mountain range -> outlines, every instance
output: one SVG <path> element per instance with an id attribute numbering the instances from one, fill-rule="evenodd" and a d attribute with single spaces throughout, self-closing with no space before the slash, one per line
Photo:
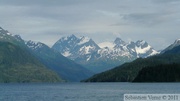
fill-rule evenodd
<path id="1" fill-rule="evenodd" d="M 123 64 L 123 63 L 132 61 L 136 59 L 137 58 L 141 57 L 143 58 L 148 57 L 159 53 L 151 47 L 147 42 L 142 40 L 138 40 L 137 42 L 131 42 L 127 43 L 121 39 L 120 38 L 116 38 L 114 42 L 106 42 L 98 44 L 97 44 L 91 39 L 87 37 L 77 37 L 74 35 L 70 35 L 72 36 L 63 37 L 58 40 L 51 48 L 59 52 L 66 57 L 82 65 L 88 69 L 96 73 L 103 72 L 103 71 L 111 69 L 116 66 Z"/>
<path id="2" fill-rule="evenodd" d="M 87 82 L 133 82 L 131 81 L 138 82 L 175 82 L 180 81 L 180 77 L 179 73 L 180 69 L 179 70 L 180 58 L 180 40 L 178 39 L 172 44 L 161 52 L 160 54 L 145 58 L 139 58 L 133 61 L 116 67 L 110 70 L 97 74 L 86 80 L 83 81 Z"/>
<path id="3" fill-rule="evenodd" d="M 51 78 L 58 78 L 57 81 L 79 81 L 86 78 L 90 77 L 93 73 L 88 70 L 82 66 L 63 56 L 59 53 L 50 48 L 46 45 L 40 42 L 34 43 L 36 42 L 30 41 L 26 41 L 22 39 L 19 35 L 13 35 L 11 34 L 7 31 L 2 28 L 0 28 L 0 42 L 6 42 L 8 43 L 3 43 L 8 46 L 10 44 L 13 46 L 17 46 L 17 51 L 13 52 L 12 56 L 16 56 L 16 57 L 13 57 L 9 56 L 7 52 L 6 56 L 2 55 L 1 61 L 4 61 L 4 59 L 9 60 L 13 63 L 15 62 L 16 58 L 17 57 L 21 57 L 19 61 L 19 65 L 18 65 L 16 69 L 11 66 L 15 71 L 20 70 L 18 75 L 24 77 L 24 78 L 28 77 L 29 74 L 25 74 L 26 73 L 29 71 L 32 71 L 32 69 L 35 69 L 39 71 L 34 74 L 34 72 L 30 75 L 38 75 L 43 74 L 44 75 L 43 71 L 49 71 L 54 77 Z M 30 58 L 31 59 L 32 57 L 35 62 L 27 62 L 29 68 L 26 69 L 26 71 L 22 71 L 24 70 L 23 66 L 26 67 L 20 61 L 23 61 Z M 8 63 L 4 65 L 1 64 L 0 67 L 2 66 L 1 70 L 7 69 L 11 67 L 8 66 L 10 65 L 6 66 Z M 21 51 L 21 50 L 27 53 L 28 55 L 19 54 L 17 55 L 16 52 Z M 15 81 L 12 81 L 11 78 L 8 82 L 14 82 L 18 79 L 12 79 Z M 6 79 L 10 79 L 5 76 L 0 76 L 3 78 L 0 78 L 1 79 L 8 78 Z M 27 82 L 30 82 L 32 81 L 30 77 Z M 4 49 L 2 52 L 3 54 L 6 53 Z M 25 82 L 27 81 L 17 81 L 20 82 Z M 43 67 L 42 74 L 41 71 L 40 71 Z M 20 74 L 24 72 L 24 75 L 22 75 Z M 44 80 L 38 80 L 41 81 L 47 81 L 43 79 Z M 48 74 L 47 72 L 47 78 L 50 73 Z M 39 66 L 40 70 L 38 70 L 37 66 L 38 68 Z M 15 76 L 13 76 L 16 78 L 19 78 Z M 1 45 L 2 49 L 4 48 Z M 36 64 L 40 64 L 41 65 L 36 65 Z M 12 70 L 12 74 L 14 73 Z M 6 75 L 6 73 L 3 74 Z M 30 64 L 35 64 L 33 65 Z"/>
<path id="4" fill-rule="evenodd" d="M 41 42 L 27 41 L 23 40 L 20 35 L 13 35 L 6 30 L 0 27 L 0 71 L 0 82 L 55 82 L 74 81 L 76 82 L 85 79 L 86 82 L 106 82 L 133 81 L 137 76 L 136 80 L 143 80 L 142 77 L 146 77 L 143 74 L 150 71 L 155 71 L 157 66 L 163 66 L 167 67 L 174 66 L 178 66 L 174 69 L 177 69 L 179 65 L 180 61 L 179 48 L 180 43 L 180 39 L 177 40 L 167 48 L 160 52 L 158 52 L 151 47 L 147 42 L 143 40 L 139 40 L 135 42 L 124 42 L 121 38 L 117 38 L 112 42 L 105 42 L 97 44 L 90 38 L 84 36 L 80 37 L 73 35 L 68 36 L 60 38 L 52 47 L 50 47 Z M 153 67 L 153 70 L 149 69 L 145 69 L 148 67 Z M 137 78 L 138 73 L 142 73 L 138 76 Z M 100 73 L 93 76 L 96 73 Z M 86 79 L 91 76 L 93 77 Z"/>

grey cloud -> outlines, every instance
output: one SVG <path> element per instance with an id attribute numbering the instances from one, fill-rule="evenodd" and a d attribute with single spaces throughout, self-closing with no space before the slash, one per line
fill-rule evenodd
<path id="1" fill-rule="evenodd" d="M 174 12 L 169 11 L 167 12 L 162 11 L 162 12 L 146 13 L 133 13 L 121 15 L 122 16 L 123 16 L 121 20 L 122 21 L 117 22 L 119 23 L 111 24 L 111 26 L 121 26 L 126 25 L 124 26 L 130 25 L 135 26 L 133 25 L 138 26 L 136 25 L 146 27 L 152 26 L 151 27 L 155 26 L 153 27 L 158 26 L 165 26 L 173 22 L 179 21 L 177 20 L 179 19 L 175 16 L 179 16 L 180 15 L 175 13 L 174 15 Z"/>
<path id="2" fill-rule="evenodd" d="M 167 38 L 175 39 L 178 35 L 177 33 L 180 31 L 178 27 L 180 23 L 179 19 L 180 15 L 179 11 L 180 7 L 178 4 L 178 0 L 116 0 L 50 0 L 0 0 L 0 10 L 1 14 L 0 19 L 0 26 L 3 27 L 11 32 L 16 34 L 20 34 L 23 38 L 28 39 L 45 42 L 47 43 L 46 39 L 52 38 L 48 44 L 49 45 L 55 41 L 60 37 L 63 36 L 76 33 L 79 35 L 89 36 L 97 41 L 104 39 L 107 37 L 108 40 L 112 39 L 117 36 L 113 36 L 112 33 L 122 33 L 123 38 L 140 39 L 144 39 L 148 40 L 149 36 L 153 39 L 155 37 L 159 38 L 160 37 L 167 33 L 163 39 Z M 150 33 L 159 33 L 153 36 Z M 174 33 L 173 35 L 168 33 Z M 148 38 L 145 37 L 148 36 Z"/>
<path id="3" fill-rule="evenodd" d="M 179 0 L 152 0 L 153 2 L 158 3 L 175 3 L 180 2 Z"/>
<path id="4" fill-rule="evenodd" d="M 50 0 L 52 1 L 46 0 L 2 0 L 4 1 L 1 0 L 0 3 L 0 5 L 7 5 L 5 4 L 10 5 L 15 5 L 19 6 L 24 5 L 29 6 L 27 5 L 31 6 L 35 5 L 42 6 L 62 6 L 71 5 L 87 2 L 89 1 L 81 0 Z"/>
<path id="5" fill-rule="evenodd" d="M 123 19 L 128 21 L 128 23 L 133 23 L 137 25 L 141 24 L 141 25 L 145 26 L 143 25 L 147 26 L 151 26 L 158 25 L 162 23 L 168 19 L 164 19 L 163 15 L 162 14 L 152 13 L 134 13 L 136 14 L 132 14 L 126 15 L 124 16 Z"/>

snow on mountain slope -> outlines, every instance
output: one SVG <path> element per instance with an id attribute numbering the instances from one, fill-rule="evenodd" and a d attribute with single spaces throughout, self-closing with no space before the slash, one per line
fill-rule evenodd
<path id="1" fill-rule="evenodd" d="M 148 44 L 148 43 L 143 40 L 138 40 L 136 43 L 135 49 L 138 56 L 139 57 L 143 57 L 138 55 L 140 55 L 145 54 L 149 51 L 151 50 L 151 46 L 149 45 Z M 148 55 L 146 55 L 146 56 L 147 56 Z"/>
<path id="2" fill-rule="evenodd" d="M 142 40 L 138 40 L 137 42 L 133 42 L 127 43 L 121 39 L 120 38 L 116 38 L 114 42 L 107 42 L 99 43 L 98 45 L 91 39 L 87 37 L 82 37 L 78 38 L 74 35 L 70 35 L 72 36 L 64 37 L 62 38 L 55 43 L 52 48 L 61 53 L 61 54 L 74 60 L 77 58 L 81 58 L 84 56 L 85 61 L 86 60 L 91 60 L 88 58 L 93 58 L 93 57 L 97 59 L 100 58 L 115 58 L 121 56 L 126 56 L 130 58 L 133 57 L 137 57 L 135 58 L 141 57 L 145 57 L 153 55 L 159 53 L 153 49 L 147 42 Z M 86 56 L 87 55 L 92 55 L 93 53 L 93 56 Z M 86 57 L 86 59 L 85 58 Z"/>
<path id="3" fill-rule="evenodd" d="M 147 57 L 159 54 L 161 52 L 155 51 L 157 50 L 152 50 L 151 55 L 150 53 Z"/>
<path id="4" fill-rule="evenodd" d="M 52 48 L 57 51 L 61 53 L 63 55 L 73 60 L 79 59 L 83 60 L 87 61 L 85 60 L 90 60 L 91 56 L 88 55 L 93 54 L 91 53 L 95 52 L 99 49 L 101 48 L 91 39 L 87 37 L 83 37 L 85 36 L 79 38 L 74 35 L 70 35 L 72 36 L 64 37 L 60 39 L 54 44 Z"/>
<path id="5" fill-rule="evenodd" d="M 123 62 L 131 61 L 137 58 L 142 57 L 144 58 L 153 55 L 158 53 L 147 43 L 148 42 L 141 40 L 136 41 L 138 42 L 133 42 L 127 43 L 121 39 L 119 38 L 117 38 L 113 41 L 115 42 L 107 42 L 99 43 L 98 45 L 91 39 L 87 37 L 83 37 L 85 36 L 79 38 L 74 35 L 72 35 L 70 36 L 61 38 L 54 44 L 52 48 L 57 51 L 61 53 L 63 55 L 86 67 L 89 67 L 90 64 L 92 67 L 101 68 L 109 66 L 115 66 L 118 64 L 125 63 Z M 101 66 L 98 65 L 101 64 Z"/>
<path id="6" fill-rule="evenodd" d="M 146 57 L 151 56 L 159 53 L 153 49 L 149 44 L 148 46 L 148 43 L 142 40 L 138 40 L 136 43 L 132 42 L 128 43 L 125 42 L 119 38 L 115 38 L 117 39 L 113 42 L 115 43 L 108 42 L 104 42 L 97 45 L 100 45 L 101 49 L 101 50 L 98 51 L 98 53 L 105 56 L 106 55 L 110 54 L 112 57 L 113 59 L 113 57 L 122 56 L 133 57 L 131 56 L 142 57 Z M 134 56 L 133 54 L 134 52 Z"/>
<path id="7" fill-rule="evenodd" d="M 65 52 L 61 54 L 66 57 L 67 57 L 71 55 L 72 54 L 68 51 Z"/>
<path id="8" fill-rule="evenodd" d="M 31 40 L 24 43 L 31 49 L 35 50 L 42 47 L 43 45 L 43 43 L 32 41 Z"/>
<path id="9" fill-rule="evenodd" d="M 90 38 L 86 37 L 82 36 L 84 37 L 80 37 L 80 42 L 79 40 L 78 45 L 81 45 L 86 43 L 90 41 Z"/>
<path id="10" fill-rule="evenodd" d="M 20 45 L 24 45 L 24 40 L 20 37 L 22 36 L 17 35 L 13 35 L 9 32 L 8 31 L 3 29 L 3 28 L 0 27 L 0 40 L 3 41 L 7 41 L 18 45 L 22 44 Z"/>
<path id="11" fill-rule="evenodd" d="M 135 47 L 135 49 L 138 55 L 139 54 L 143 54 L 150 50 L 151 46 L 148 45 L 148 46 L 144 48 L 140 47 Z"/>
<path id="12" fill-rule="evenodd" d="M 175 40 L 175 41 L 171 46 L 171 48 L 173 48 L 180 45 L 180 39 L 179 39 Z"/>
<path id="13" fill-rule="evenodd" d="M 131 55 L 128 50 L 127 48 L 127 44 L 122 40 L 120 38 L 116 38 L 116 40 L 112 43 L 107 42 L 108 44 L 106 47 L 102 48 L 98 51 L 98 55 L 99 53 L 101 57 L 108 58 L 117 59 L 117 57 L 122 56 L 122 57 L 127 56 L 125 57 L 130 57 Z M 106 42 L 105 42 L 99 45 L 104 45 L 105 47 Z"/>

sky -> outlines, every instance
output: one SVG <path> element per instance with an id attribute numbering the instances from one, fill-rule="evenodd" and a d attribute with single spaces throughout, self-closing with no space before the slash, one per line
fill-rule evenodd
<path id="1" fill-rule="evenodd" d="M 131 41 L 144 40 L 157 50 L 161 50 L 172 44 L 175 40 L 180 38 L 180 0 L 0 0 L 0 27 L 1 27 L 7 30 L 11 33 L 21 35 L 22 39 L 28 40 L 39 41 L 51 46 L 59 39 L 64 36 L 74 34 L 78 36 L 87 36 L 93 39 L 96 43 L 100 43 L 106 41 L 114 41 L 116 37 L 118 37 L 127 42 Z"/>

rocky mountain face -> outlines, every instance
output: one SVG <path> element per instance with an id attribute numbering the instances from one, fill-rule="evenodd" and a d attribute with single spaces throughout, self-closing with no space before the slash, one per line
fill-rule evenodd
<path id="1" fill-rule="evenodd" d="M 59 52 L 66 57 L 82 65 L 92 71 L 98 73 L 96 72 L 101 72 L 107 70 L 124 63 L 127 62 L 131 61 L 137 58 L 142 57 L 144 58 L 150 56 L 157 54 L 159 53 L 153 49 L 148 43 L 142 40 L 138 40 L 137 42 L 133 42 L 127 43 L 121 39 L 120 38 L 116 38 L 114 42 L 106 42 L 98 44 L 97 44 L 91 39 L 87 37 L 83 37 L 85 36 L 79 38 L 74 35 L 72 35 L 70 36 L 61 38 L 53 45 L 52 49 L 53 49 Z"/>
<path id="2" fill-rule="evenodd" d="M 82 37 L 78 38 L 74 35 L 72 35 L 70 36 L 61 38 L 61 39 L 54 44 L 52 48 L 57 51 L 59 52 L 66 57 L 67 57 L 73 60 L 78 61 L 85 61 L 83 60 L 89 61 L 91 58 L 92 53 L 96 52 L 96 51 L 101 48 L 91 39 L 86 37 Z"/>

